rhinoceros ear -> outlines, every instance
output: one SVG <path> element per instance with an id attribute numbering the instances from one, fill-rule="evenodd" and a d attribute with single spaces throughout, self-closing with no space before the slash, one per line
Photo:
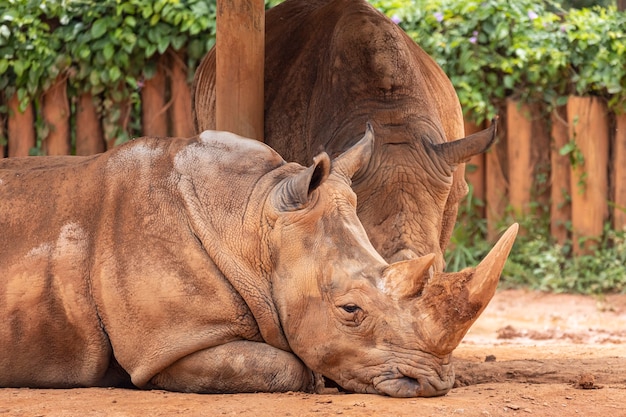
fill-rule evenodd
<path id="1" fill-rule="evenodd" d="M 307 168 L 285 179 L 276 191 L 275 198 L 275 203 L 278 210 L 285 211 L 294 211 L 302 208 L 308 203 L 311 193 L 321 185 L 326 180 L 330 173 L 330 158 L 324 151 L 313 158 L 313 164 Z"/>
<path id="2" fill-rule="evenodd" d="M 492 121 L 490 127 L 464 138 L 453 141 L 430 145 L 434 148 L 438 155 L 450 165 L 454 165 L 468 161 L 473 156 L 487 151 L 495 141 L 497 130 L 497 123 L 498 117 L 496 116 Z"/>
<path id="3" fill-rule="evenodd" d="M 366 125 L 366 130 L 364 136 L 354 145 L 333 160 L 333 172 L 336 172 L 344 176 L 349 179 L 352 179 L 357 172 L 369 164 L 372 153 L 374 141 L 374 133 L 372 125 L 368 122 Z"/>

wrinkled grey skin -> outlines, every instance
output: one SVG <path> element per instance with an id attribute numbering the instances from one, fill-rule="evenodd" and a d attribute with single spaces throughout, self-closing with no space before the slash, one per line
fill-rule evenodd
<path id="1" fill-rule="evenodd" d="M 314 374 L 327 376 L 349 391 L 404 397 L 444 395 L 455 382 L 449 355 L 494 293 L 501 265 L 490 276 L 480 268 L 451 276 L 435 275 L 427 283 L 421 279 L 434 260 L 434 256 L 389 265 L 371 245 L 356 213 L 356 197 L 350 186 L 350 178 L 372 162 L 373 132 L 331 162 L 326 153 L 319 154 L 309 168 L 286 162 L 266 145 L 223 132 L 206 132 L 192 139 L 137 139 L 98 156 L 15 158 L 0 160 L 0 383 L 2 387 L 132 386 L 190 392 L 314 391 Z"/>
<path id="2" fill-rule="evenodd" d="M 322 149 L 333 155 L 341 153 L 361 137 L 366 121 L 372 121 L 377 138 L 371 162 L 354 176 L 352 185 L 358 197 L 358 214 L 374 247 L 389 263 L 435 253 L 434 271 L 443 271 L 445 264 L 443 256 L 455 223 L 459 201 L 467 194 L 463 163 L 473 155 L 486 151 L 495 136 L 493 131 L 484 132 L 477 137 L 454 141 L 464 136 L 464 125 L 460 104 L 452 84 L 437 64 L 396 25 L 363 0 L 288 0 L 266 12 L 265 83 L 265 141 L 287 159 L 304 163 Z M 194 111 L 198 131 L 215 128 L 215 50 L 211 50 L 197 70 L 194 82 Z"/>

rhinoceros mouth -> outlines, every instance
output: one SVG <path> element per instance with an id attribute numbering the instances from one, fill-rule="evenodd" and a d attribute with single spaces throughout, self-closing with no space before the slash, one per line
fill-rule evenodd
<path id="1" fill-rule="evenodd" d="M 387 379 L 375 384 L 374 388 L 381 394 L 393 397 L 403 398 L 422 397 L 433 397 L 445 395 L 452 387 L 453 383 L 445 383 L 433 384 L 422 378 L 418 379 L 404 375 L 395 378 Z"/>
<path id="2" fill-rule="evenodd" d="M 378 393 L 394 397 L 408 398 L 413 397 L 432 397 L 445 395 L 452 387 L 454 383 L 454 373 L 450 364 L 445 364 L 440 369 L 441 373 L 437 373 L 429 377 L 423 374 L 423 371 L 410 367 L 401 366 L 390 374 L 383 376 L 379 379 L 373 381 L 374 388 Z"/>

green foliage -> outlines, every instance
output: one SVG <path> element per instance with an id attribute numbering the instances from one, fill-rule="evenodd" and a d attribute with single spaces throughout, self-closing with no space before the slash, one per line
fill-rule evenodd
<path id="1" fill-rule="evenodd" d="M 477 122 L 493 117 L 499 104 L 506 98 L 513 97 L 524 102 L 542 101 L 551 106 L 565 104 L 567 94 L 600 95 L 609 99 L 612 110 L 623 111 L 626 106 L 626 68 L 623 64 L 626 45 L 626 13 L 616 11 L 615 7 L 562 11 L 555 3 L 530 0 L 509 1 L 499 0 L 435 0 L 428 2 L 419 2 L 397 8 L 402 2 L 375 2 L 379 4 L 395 3 L 385 14 L 399 20 L 402 28 L 439 63 L 454 84 L 465 112 Z"/>
<path id="2" fill-rule="evenodd" d="M 567 21 L 563 25 L 563 29 L 566 34 L 570 50 L 569 58 L 573 74 L 571 80 L 574 85 L 575 93 L 582 95 L 589 94 L 603 96 L 609 99 L 609 104 L 612 108 L 626 111 L 626 53 L 626 12 L 620 13 L 616 12 L 614 8 L 606 9 L 598 7 L 591 9 L 573 10 L 569 12 Z"/>
<path id="3" fill-rule="evenodd" d="M 615 232 L 607 226 L 603 238 L 592 254 L 575 256 L 571 256 L 571 243 L 561 246 L 553 242 L 547 233 L 534 231 L 526 236 L 520 236 L 513 249 L 503 273 L 503 285 L 508 286 L 522 286 L 544 291 L 595 294 L 610 292 L 626 292 L 626 234 L 622 232 Z"/>
<path id="4" fill-rule="evenodd" d="M 538 207 L 534 212 L 519 220 L 519 216 L 515 216 L 523 231 L 518 236 L 504 269 L 500 285 L 504 287 L 523 287 L 543 291 L 594 294 L 613 292 L 626 292 L 626 231 L 614 231 L 607 224 L 602 238 L 592 253 L 587 255 L 572 256 L 572 242 L 561 245 L 556 244 L 550 234 L 549 218 L 541 214 L 542 208 Z M 457 225 L 451 239 L 451 243 L 446 254 L 447 270 L 456 271 L 466 267 L 476 266 L 486 255 L 492 246 L 486 239 L 486 220 L 476 213 L 483 203 L 473 197 L 471 190 L 468 197 L 460 207 Z M 502 221 L 502 231 L 515 220 L 511 217 Z"/>
<path id="5" fill-rule="evenodd" d="M 145 79 L 151 78 L 155 72 L 157 56 L 169 49 L 186 51 L 190 77 L 199 61 L 213 44 L 215 33 L 215 1 L 193 0 L 106 0 L 98 1 L 76 0 L 16 0 L 0 2 L 0 87 L 8 98 L 17 92 L 22 112 L 31 101 L 38 101 L 41 95 L 60 74 L 67 78 L 73 96 L 85 92 L 101 96 L 108 137 L 116 137 L 123 142 L 129 135 L 121 130 L 120 117 L 120 103 L 128 101 L 136 112 L 139 108 L 138 89 Z"/>

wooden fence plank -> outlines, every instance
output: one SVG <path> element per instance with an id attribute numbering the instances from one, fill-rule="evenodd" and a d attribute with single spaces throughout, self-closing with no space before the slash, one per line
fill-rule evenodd
<path id="1" fill-rule="evenodd" d="M 70 110 L 67 92 L 67 82 L 65 74 L 60 74 L 47 91 L 43 94 L 42 107 L 42 113 L 44 121 L 47 125 L 48 129 L 48 135 L 43 141 L 43 150 L 46 155 L 69 155 L 71 150 L 70 141 Z"/>
<path id="2" fill-rule="evenodd" d="M 119 144 L 122 138 L 120 137 L 122 133 L 127 132 L 131 114 L 131 105 L 129 97 L 125 97 L 122 93 L 120 95 L 119 101 L 109 101 L 105 100 L 105 104 L 102 119 L 103 130 L 104 138 L 107 150 L 112 148 Z M 123 84 L 119 83 L 117 88 L 123 93 L 124 88 Z"/>
<path id="3" fill-rule="evenodd" d="M 583 97 L 571 96 L 568 101 L 567 110 L 570 138 L 575 141 L 577 148 L 584 159 L 584 163 L 576 162 L 573 167 L 570 174 L 572 205 L 573 248 L 576 255 L 587 254 L 592 252 L 602 234 L 604 223 L 608 217 L 608 168 L 609 146 L 608 111 L 606 105 L 601 99 L 594 97 Z"/>
<path id="4" fill-rule="evenodd" d="M 83 93 L 79 98 L 76 107 L 76 117 L 75 121 L 76 137 L 76 155 L 90 155 L 104 152 L 105 148 L 105 142 L 100 118 L 94 101 L 94 97 L 89 93 Z"/>
<path id="5" fill-rule="evenodd" d="M 171 86 L 172 104 L 169 110 L 172 124 L 172 129 L 171 134 L 175 137 L 189 137 L 194 135 L 195 131 L 193 121 L 191 103 L 192 103 L 190 86 L 188 82 L 187 71 L 187 67 L 185 63 L 185 55 L 181 53 L 176 53 L 171 50 L 167 52 L 171 55 Z"/>
<path id="6" fill-rule="evenodd" d="M 613 214 L 613 226 L 615 230 L 625 230 L 626 226 L 626 114 L 616 115 L 616 126 L 614 146 L 613 175 L 615 190 Z"/>
<path id="7" fill-rule="evenodd" d="M 142 115 L 142 135 L 162 137 L 168 136 L 168 125 L 167 102 L 166 98 L 167 90 L 167 82 L 165 73 L 166 67 L 164 56 L 161 56 L 158 60 L 156 74 L 150 79 L 146 80 L 141 91 Z"/>
<path id="8" fill-rule="evenodd" d="M 555 109 L 551 115 L 551 134 L 553 142 L 551 149 L 551 192 L 550 225 L 551 234 L 558 244 L 563 244 L 570 238 L 567 223 L 571 218 L 571 206 L 569 200 L 571 194 L 570 183 L 570 160 L 568 155 L 561 155 L 560 151 L 569 141 L 569 133 L 567 121 L 567 110 L 564 105 Z"/>
<path id="9" fill-rule="evenodd" d="M 34 126 L 35 120 L 33 108 L 33 104 L 31 102 L 23 113 L 19 111 L 19 101 L 15 93 L 10 99 L 8 105 L 9 112 L 8 123 L 8 157 L 19 157 L 28 156 L 31 148 L 35 147 L 36 141 L 35 130 Z"/>
<path id="10" fill-rule="evenodd" d="M 541 216 L 548 213 L 549 195 L 550 141 L 542 106 L 538 103 L 522 104 L 514 100 L 507 100 L 507 151 L 509 171 L 509 202 L 515 216 L 520 220 L 527 215 Z"/>
<path id="11" fill-rule="evenodd" d="M 509 99 L 507 102 L 507 154 L 509 170 L 509 203 L 515 215 L 518 219 L 529 212 L 529 206 L 531 199 L 531 189 L 533 182 L 533 173 L 531 157 L 531 147 L 533 146 L 532 127 L 532 117 L 530 107 L 515 100 Z"/>
<path id="12" fill-rule="evenodd" d="M 264 105 L 264 69 L 265 31 L 264 0 L 217 0 L 216 68 L 216 125 L 218 130 L 227 130 L 248 137 L 263 141 Z"/>
<path id="13" fill-rule="evenodd" d="M 498 129 L 498 137 L 496 142 L 486 154 L 486 162 L 485 166 L 486 174 L 486 187 L 485 198 L 486 202 L 485 213 L 487 221 L 487 239 L 492 242 L 496 241 L 500 233 L 498 227 L 505 217 L 508 198 L 508 182 L 507 178 L 508 170 L 506 159 L 506 138 L 507 134 L 506 121 L 506 117 L 500 117 Z"/>
<path id="14" fill-rule="evenodd" d="M 466 180 L 472 187 L 473 197 L 479 200 L 484 204 L 480 207 L 476 207 L 478 214 L 481 218 L 485 216 L 485 209 L 484 205 L 485 201 L 485 163 L 485 154 L 483 153 L 478 155 L 473 156 L 466 165 L 465 174 Z M 465 126 L 465 136 L 468 136 L 481 130 L 484 129 L 484 124 L 478 125 L 466 119 L 464 124 Z"/>
<path id="15" fill-rule="evenodd" d="M 6 155 L 6 146 L 5 144 L 7 131 L 6 130 L 6 117 L 4 113 L 0 113 L 0 158 L 4 158 Z M 5 96 L 3 92 L 0 92 L 0 105 L 5 105 Z"/>

